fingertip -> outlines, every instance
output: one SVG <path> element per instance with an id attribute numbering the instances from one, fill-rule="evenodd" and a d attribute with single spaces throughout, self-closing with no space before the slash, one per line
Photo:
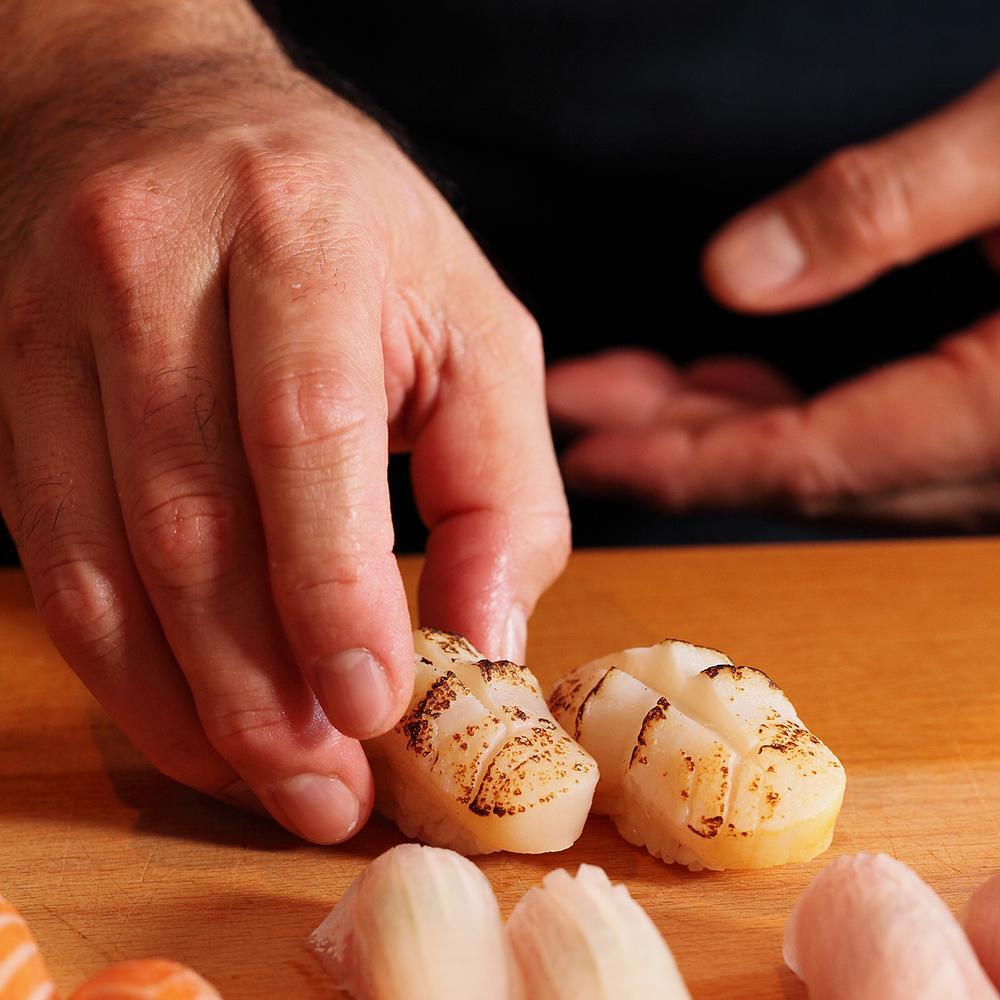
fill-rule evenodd
<path id="1" fill-rule="evenodd" d="M 332 845 L 349 839 L 362 828 L 371 810 L 351 786 L 337 774 L 304 773 L 283 780 L 269 790 L 268 796 L 272 812 L 282 825 L 303 839 L 321 845 Z"/>
<path id="2" fill-rule="evenodd" d="M 413 665 L 404 659 L 390 667 L 369 649 L 359 647 L 343 650 L 327 657 L 316 666 L 315 675 L 319 698 L 331 723 L 346 736 L 357 739 L 371 738 L 390 730 L 405 710 L 412 687 Z"/>
<path id="3" fill-rule="evenodd" d="M 527 615 L 523 607 L 515 602 L 510 609 L 506 617 L 501 638 L 500 656 L 504 659 L 521 664 L 525 661 L 527 638 Z"/>
<path id="4" fill-rule="evenodd" d="M 806 250 L 783 212 L 771 207 L 754 209 L 728 223 L 710 240 L 702 255 L 702 272 L 707 287 L 722 304 L 737 310 L 768 312 L 778 310 L 786 306 L 784 294 L 805 272 L 808 262 Z"/>

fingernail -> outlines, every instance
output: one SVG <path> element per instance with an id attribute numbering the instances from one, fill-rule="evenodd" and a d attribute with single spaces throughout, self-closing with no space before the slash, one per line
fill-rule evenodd
<path id="1" fill-rule="evenodd" d="M 749 299 L 774 290 L 788 283 L 801 273 L 806 263 L 805 252 L 782 213 L 774 211 L 754 221 L 738 225 L 714 249 L 714 267 L 735 295 Z"/>
<path id="2" fill-rule="evenodd" d="M 366 738 L 382 732 L 391 721 L 389 717 L 393 707 L 393 700 L 384 668 L 371 652 L 361 647 L 340 652 L 330 657 L 319 666 L 318 673 L 321 697 L 333 723 L 347 735 L 356 738 Z"/>
<path id="3" fill-rule="evenodd" d="M 242 810 L 260 815 L 267 815 L 265 808 L 246 782 L 240 778 L 217 794 L 219 798 Z"/>
<path id="4" fill-rule="evenodd" d="M 502 642 L 503 642 L 502 657 L 520 664 L 524 663 L 526 650 L 527 630 L 527 623 L 525 614 L 519 607 L 515 606 L 509 612 L 505 623 Z"/>
<path id="5" fill-rule="evenodd" d="M 338 777 L 315 774 L 302 774 L 282 782 L 269 791 L 272 801 L 294 829 L 303 839 L 320 844 L 331 844 L 340 842 L 351 836 L 358 826 L 360 815 L 360 803 L 354 793 Z"/>

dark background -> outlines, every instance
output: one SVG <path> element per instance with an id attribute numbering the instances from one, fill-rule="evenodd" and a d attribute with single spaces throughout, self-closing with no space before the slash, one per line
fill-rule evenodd
<path id="1" fill-rule="evenodd" d="M 750 3 L 731 0 L 440 0 L 428 4 L 367 0 L 344 4 L 287 1 L 259 5 L 308 68 L 331 80 L 389 123 L 448 195 L 505 278 L 540 321 L 551 360 L 622 344 L 644 344 L 682 361 L 711 352 L 752 353 L 776 363 L 809 392 L 871 366 L 928 346 L 997 306 L 999 284 L 974 245 L 957 248 L 900 271 L 833 305 L 782 317 L 753 318 L 731 314 L 708 299 L 697 274 L 700 250 L 714 229 L 748 203 L 787 182 L 829 152 L 902 126 L 964 92 L 1000 64 L 1000 4 L 995 0 L 867 0 Z M 889 529 L 811 525 L 749 514 L 668 518 L 619 505 L 573 498 L 577 544 L 712 541 L 893 532 Z M 408 495 L 406 461 L 394 459 L 391 473 L 400 550 L 421 548 L 423 534 Z"/>
<path id="2" fill-rule="evenodd" d="M 870 139 L 912 121 L 967 90 L 1000 65 L 1000 3 L 977 0 L 861 0 L 752 4 L 727 0 L 533 0 L 440 0 L 434 3 L 317 4 L 291 1 L 271 6 L 306 65 L 337 76 L 357 98 L 395 125 L 417 158 L 434 175 L 504 276 L 541 323 L 550 360 L 626 343 L 653 346 L 678 361 L 718 352 L 751 353 L 774 362 L 808 392 L 932 344 L 997 306 L 999 283 L 975 246 L 967 245 L 920 262 L 830 306 L 781 317 L 754 318 L 732 314 L 710 301 L 699 279 L 698 260 L 707 238 L 725 219 L 841 146 Z M 749 513 L 668 518 L 621 504 L 572 497 L 576 544 L 675 543 L 897 534 L 890 526 L 820 525 Z M 394 460 L 392 474 L 400 549 L 420 548 L 423 536 L 408 496 L 406 461 Z"/>

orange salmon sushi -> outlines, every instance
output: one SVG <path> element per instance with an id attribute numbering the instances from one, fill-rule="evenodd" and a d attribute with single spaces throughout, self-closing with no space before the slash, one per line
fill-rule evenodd
<path id="1" fill-rule="evenodd" d="M 41 956 L 36 942 L 24 921 L 16 910 L 4 897 L 0 896 L 0 1000 L 55 1000 L 56 991 Z"/>
<path id="2" fill-rule="evenodd" d="M 221 1000 L 220 994 L 205 980 L 192 970 L 178 963 L 160 959 L 141 959 L 121 962 L 104 969 L 72 993 L 70 1000 Z M 0 1000 L 6 1000 L 6 996 L 0 996 Z"/>

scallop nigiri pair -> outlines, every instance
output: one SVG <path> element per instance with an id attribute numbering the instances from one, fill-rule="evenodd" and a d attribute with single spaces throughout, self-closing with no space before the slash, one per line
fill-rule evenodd
<path id="1" fill-rule="evenodd" d="M 735 665 L 721 652 L 671 640 L 646 649 L 631 649 L 596 660 L 569 673 L 555 687 L 547 707 L 537 680 L 525 667 L 506 662 L 492 663 L 459 636 L 424 629 L 416 633 L 417 677 L 411 707 L 393 731 L 367 744 L 376 778 L 377 806 L 409 836 L 468 854 L 504 850 L 535 854 L 564 849 L 578 838 L 590 808 L 611 815 L 623 836 L 667 861 L 677 861 L 695 868 L 757 868 L 810 859 L 828 847 L 844 793 L 844 771 L 837 758 L 804 726 L 787 698 L 763 672 Z"/>
<path id="2" fill-rule="evenodd" d="M 122 1000 L 127 997 L 133 1000 L 222 1000 L 214 988 L 195 972 L 177 963 L 158 959 L 145 959 L 123 962 L 104 969 L 74 991 L 68 1000 Z M 0 895 L 0 1000 L 56 1000 L 56 991 L 33 936 L 21 916 L 9 902 Z"/>
<path id="3" fill-rule="evenodd" d="M 521 898 L 505 926 L 489 882 L 474 864 L 452 851 L 404 843 L 376 858 L 352 884 L 345 895 L 308 941 L 337 987 L 359 1000 L 508 1000 L 617 1000 L 634 997 L 652 1000 L 691 1000 L 671 953 L 652 921 L 622 885 L 613 886 L 602 868 L 582 864 L 575 877 L 559 868 Z"/>

